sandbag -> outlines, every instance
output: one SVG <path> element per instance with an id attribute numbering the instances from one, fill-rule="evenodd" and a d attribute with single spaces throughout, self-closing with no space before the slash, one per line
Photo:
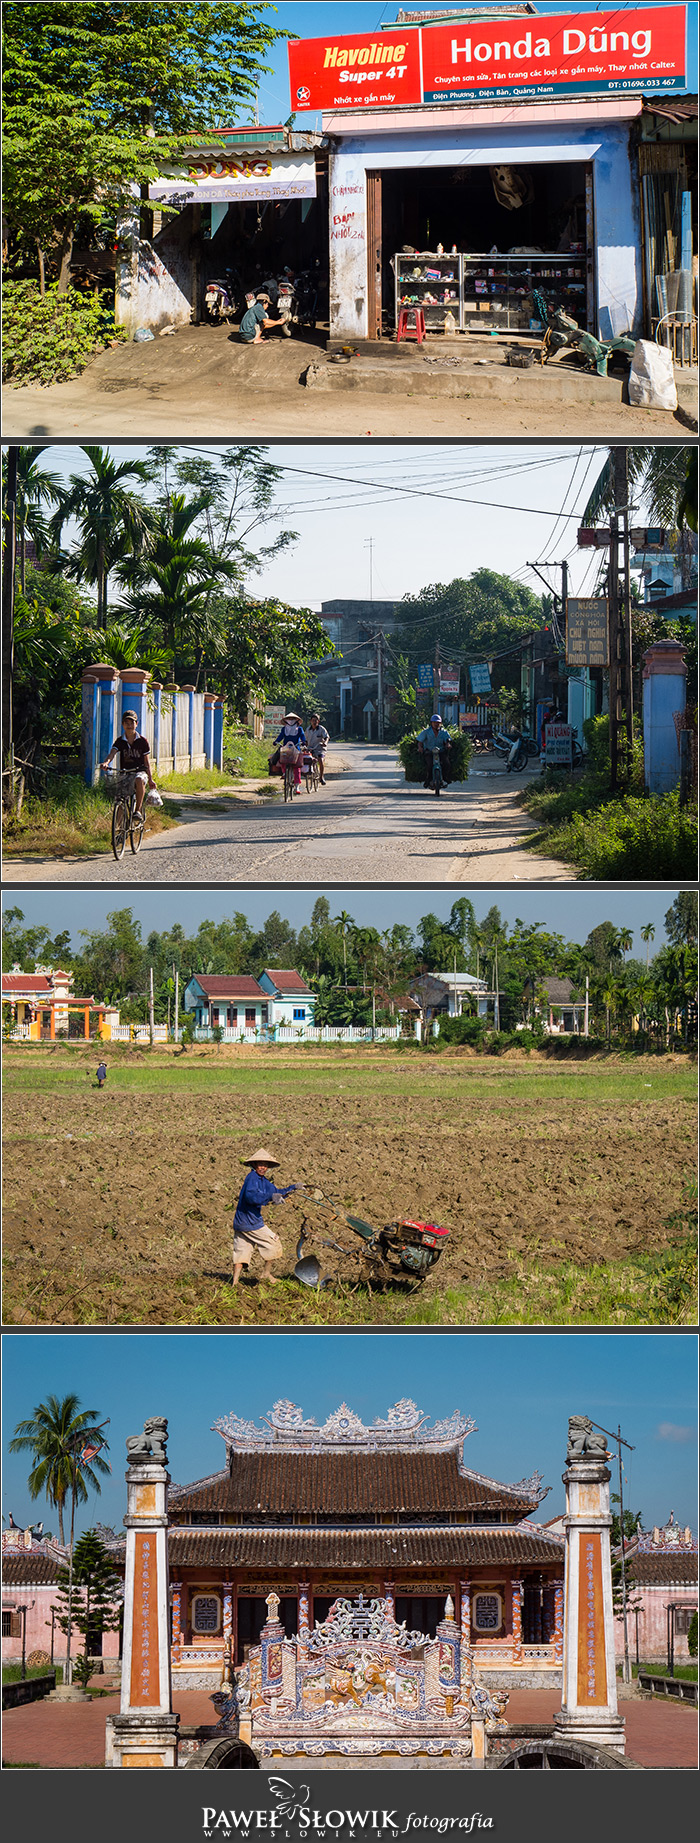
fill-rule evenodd
<path id="1" fill-rule="evenodd" d="M 641 339 L 636 342 L 631 361 L 628 390 L 630 404 L 635 406 L 674 411 L 678 405 L 672 351 L 652 341 Z"/>

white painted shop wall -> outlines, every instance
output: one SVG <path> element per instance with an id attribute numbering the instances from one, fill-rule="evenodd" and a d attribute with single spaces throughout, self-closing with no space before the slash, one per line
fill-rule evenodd
<path id="1" fill-rule="evenodd" d="M 572 124 L 549 131 L 536 124 L 522 127 L 443 130 L 438 146 L 439 126 L 434 120 L 429 131 L 375 133 L 365 139 L 349 135 L 331 155 L 329 181 L 330 249 L 330 331 L 332 338 L 367 338 L 366 172 L 419 168 L 499 164 L 524 165 L 578 163 L 593 164 L 598 316 L 603 332 L 609 331 L 607 308 L 615 319 L 626 306 L 635 331 L 641 326 L 641 237 L 637 187 L 630 158 L 628 123 Z M 517 244 L 517 213 L 513 214 L 513 242 Z"/>

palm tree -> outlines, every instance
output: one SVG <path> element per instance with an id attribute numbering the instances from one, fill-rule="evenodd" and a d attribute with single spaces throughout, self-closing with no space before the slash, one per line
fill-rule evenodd
<path id="1" fill-rule="evenodd" d="M 610 975 L 603 986 L 602 996 L 605 1007 L 606 1023 L 606 1039 L 608 1047 L 610 1047 L 611 1035 L 611 1016 L 617 1005 L 619 989 L 617 981 Z"/>
<path id="2" fill-rule="evenodd" d="M 51 522 L 51 533 L 59 545 L 65 524 L 72 519 L 77 523 L 78 535 L 75 550 L 59 558 L 61 567 L 78 581 L 94 583 L 97 589 L 97 625 L 107 628 L 109 572 L 124 558 L 125 551 L 138 551 L 147 538 L 152 522 L 152 511 L 129 491 L 129 482 L 148 482 L 149 475 L 146 463 L 141 461 L 116 461 L 104 447 L 86 444 L 83 448 L 92 469 L 89 477 L 72 475 L 67 487 L 59 490 L 57 510 Z"/>
<path id="3" fill-rule="evenodd" d="M 205 648 L 222 651 L 224 643 L 215 618 L 210 616 L 209 602 L 212 592 L 221 586 L 222 579 L 236 579 L 239 573 L 238 564 L 232 560 L 214 560 L 206 539 L 190 534 L 191 528 L 210 502 L 207 494 L 188 502 L 184 494 L 171 494 L 167 508 L 151 516 L 149 540 L 141 555 L 125 558 L 119 572 L 120 580 L 130 591 L 126 612 L 140 620 L 143 628 L 165 638 L 174 655 L 183 650 L 193 660 L 193 650 L 199 649 L 200 659 Z"/>
<path id="4" fill-rule="evenodd" d="M 60 1544 L 64 1544 L 63 1512 L 68 1493 L 72 1493 L 71 1540 L 72 1546 L 75 1505 L 87 1501 L 88 1485 L 99 1494 L 101 1489 L 97 1472 L 106 1473 L 110 1470 L 100 1451 L 94 1452 L 90 1437 L 93 1433 L 101 1449 L 108 1445 L 98 1431 L 96 1411 L 81 1410 L 78 1396 L 72 1393 L 60 1400 L 54 1394 L 36 1407 L 32 1419 L 18 1422 L 8 1450 L 14 1452 L 30 1452 L 34 1458 L 28 1481 L 30 1496 L 34 1500 L 44 1493 L 58 1515 Z"/>
<path id="5" fill-rule="evenodd" d="M 687 447 L 666 445 L 661 446 L 633 445 L 627 449 L 629 486 L 647 508 L 651 521 L 670 529 L 677 527 L 687 492 Z M 614 506 L 614 473 L 612 455 L 609 455 L 595 483 L 582 517 L 582 525 L 593 525 L 603 516 L 610 515 Z"/>
<path id="6" fill-rule="evenodd" d="M 649 943 L 654 941 L 655 935 L 655 928 L 653 924 L 649 923 L 642 927 L 640 931 L 642 940 L 645 942 L 647 948 L 646 961 L 647 972 L 649 967 Z"/>
<path id="7" fill-rule="evenodd" d="M 338 917 L 334 918 L 334 925 L 340 929 L 342 938 L 344 977 L 343 982 L 346 989 L 347 987 L 347 934 L 352 931 L 355 925 L 353 919 L 347 912 L 343 910 Z"/>
<path id="8" fill-rule="evenodd" d="M 23 593 L 26 586 L 26 540 L 28 535 L 34 542 L 38 556 L 49 547 L 49 529 L 44 513 L 46 503 L 56 503 L 60 490 L 59 476 L 38 466 L 39 458 L 47 449 L 43 446 L 19 446 L 17 452 L 17 492 L 16 515 L 20 587 Z"/>
<path id="9" fill-rule="evenodd" d="M 618 939 L 620 951 L 623 957 L 623 962 L 626 953 L 632 949 L 634 937 L 633 932 L 628 928 L 624 928 L 619 931 Z"/>

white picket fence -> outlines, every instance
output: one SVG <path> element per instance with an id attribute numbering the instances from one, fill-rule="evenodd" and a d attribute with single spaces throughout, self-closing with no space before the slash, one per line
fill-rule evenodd
<path id="1" fill-rule="evenodd" d="M 257 1032 L 252 1028 L 243 1030 L 222 1028 L 220 1041 L 229 1043 L 250 1042 L 271 1042 L 297 1044 L 304 1041 L 333 1043 L 337 1042 L 396 1041 L 402 1036 L 401 1024 L 389 1027 L 379 1025 L 373 1033 L 372 1026 L 354 1027 L 270 1026 Z M 212 1028 L 201 1027 L 194 1030 L 195 1041 L 208 1042 L 213 1040 Z"/>
<path id="2" fill-rule="evenodd" d="M 30 1026 L 27 1024 L 16 1024 L 8 1033 L 9 1040 L 30 1040 Z"/>

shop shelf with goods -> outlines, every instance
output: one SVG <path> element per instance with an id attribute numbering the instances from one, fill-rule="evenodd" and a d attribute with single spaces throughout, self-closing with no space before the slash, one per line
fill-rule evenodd
<path id="1" fill-rule="evenodd" d="M 460 256 L 454 252 L 450 255 L 426 253 L 421 254 L 401 252 L 395 256 L 393 265 L 395 278 L 395 324 L 397 328 L 402 308 L 419 307 L 423 310 L 427 332 L 445 333 L 445 317 L 450 314 L 455 324 L 455 331 L 460 330 L 462 323 L 462 276 Z"/>

